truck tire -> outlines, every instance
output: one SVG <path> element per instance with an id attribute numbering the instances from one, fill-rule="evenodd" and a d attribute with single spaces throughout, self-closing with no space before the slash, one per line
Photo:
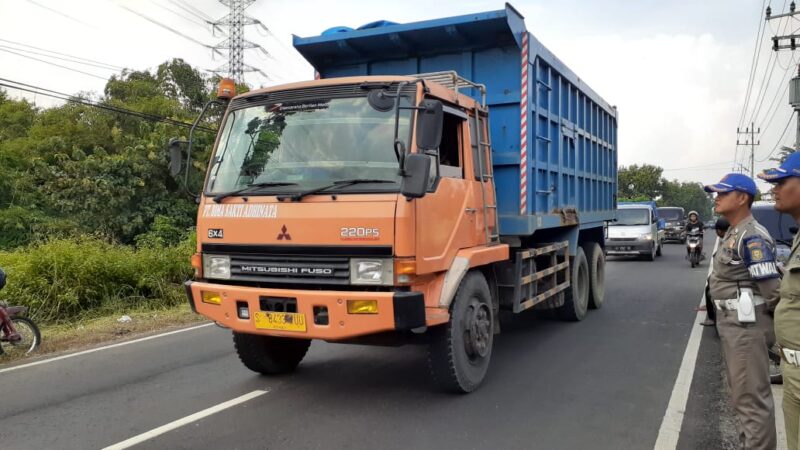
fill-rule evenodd
<path id="1" fill-rule="evenodd" d="M 233 332 L 233 340 L 238 355 L 243 364 L 250 370 L 266 375 L 274 375 L 294 371 L 307 352 L 311 341 L 307 339 L 295 339 L 256 335 Z"/>
<path id="2" fill-rule="evenodd" d="M 605 282 L 604 278 L 605 274 L 605 257 L 600 245 L 594 242 L 587 242 L 581 245 L 586 255 L 589 269 L 590 287 L 588 308 L 593 309 L 598 309 L 602 306 L 604 299 Z"/>
<path id="3" fill-rule="evenodd" d="M 457 393 L 469 393 L 478 388 L 486 375 L 491 357 L 494 332 L 494 324 L 491 294 L 487 281 L 481 273 L 472 271 L 468 273 L 461 282 L 450 309 L 450 321 L 446 324 L 434 327 L 430 331 L 430 337 L 428 357 L 429 368 L 434 382 L 444 390 Z"/>
<path id="4" fill-rule="evenodd" d="M 557 309 L 560 319 L 568 321 L 581 321 L 586 315 L 588 308 L 590 285 L 590 280 L 589 269 L 586 257 L 581 247 L 579 246 L 575 255 L 571 260 L 570 274 L 571 276 L 570 285 L 565 292 L 565 303 Z"/>

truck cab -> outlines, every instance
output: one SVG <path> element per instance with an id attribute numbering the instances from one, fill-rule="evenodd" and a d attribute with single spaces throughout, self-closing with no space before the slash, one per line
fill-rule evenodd
<path id="1" fill-rule="evenodd" d="M 686 243 L 686 237 L 685 230 L 687 219 L 685 209 L 681 207 L 670 207 L 669 206 L 656 208 L 659 215 L 665 222 L 665 241 L 668 240 L 678 241 L 682 243 Z"/>
<path id="2" fill-rule="evenodd" d="M 445 272 L 460 249 L 468 260 L 496 261 L 508 258 L 508 246 L 498 242 L 491 168 L 487 166 L 489 148 L 483 145 L 482 168 L 476 138 L 485 134 L 486 114 L 474 100 L 423 78 L 395 77 L 347 77 L 287 85 L 251 92 L 233 99 L 223 122 L 218 143 L 207 177 L 198 220 L 202 266 L 198 268 L 207 283 L 197 282 L 190 285 L 197 310 L 233 330 L 255 333 L 267 329 L 287 337 L 301 330 L 306 338 L 339 341 L 387 331 L 418 329 L 448 321 L 449 314 L 442 296 L 443 279 L 435 281 L 424 275 Z M 430 112 L 417 108 L 427 103 L 439 104 L 439 143 L 422 150 L 418 145 L 428 123 L 419 117 Z M 408 178 L 425 177 L 423 191 L 406 196 L 403 191 Z M 269 321 L 288 317 L 263 312 L 298 313 L 308 321 L 277 324 Z M 223 304 L 203 301 L 210 292 L 237 299 Z M 410 154 L 422 158 L 425 167 L 409 166 Z"/>

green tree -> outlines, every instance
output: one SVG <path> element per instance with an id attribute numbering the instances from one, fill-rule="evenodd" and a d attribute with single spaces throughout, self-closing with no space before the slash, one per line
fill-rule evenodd
<path id="1" fill-rule="evenodd" d="M 662 196 L 658 201 L 658 206 L 670 206 L 683 207 L 687 214 L 693 210 L 698 212 L 700 220 L 709 220 L 712 216 L 713 202 L 708 194 L 703 190 L 703 185 L 696 182 L 683 182 L 676 180 L 668 181 L 664 179 L 662 185 L 663 187 Z"/>
<path id="2" fill-rule="evenodd" d="M 768 160 L 775 161 L 780 164 L 784 162 L 787 157 L 796 151 L 793 147 L 781 146 L 776 155 L 775 155 Z"/>
<path id="3" fill-rule="evenodd" d="M 619 191 L 618 195 L 621 200 L 652 200 L 661 195 L 662 189 L 662 175 L 663 169 L 657 166 L 646 164 L 641 165 L 621 166 L 618 171 L 618 181 Z"/>
<path id="4" fill-rule="evenodd" d="M 184 231 L 193 224 L 196 211 L 194 200 L 168 173 L 167 146 L 170 138 L 188 139 L 188 129 L 121 113 L 73 103 L 42 110 L 36 109 L 27 102 L 10 99 L 4 92 L 0 93 L 0 249 L 22 245 L 41 236 L 66 235 L 100 235 L 122 243 L 140 242 L 154 236 L 165 245 L 173 243 L 183 234 L 164 230 L 172 226 Z M 205 103 L 215 95 L 213 81 L 180 59 L 164 62 L 154 71 L 125 71 L 110 78 L 99 101 L 105 104 L 189 123 L 195 120 Z M 199 191 L 215 135 L 205 131 L 197 131 L 191 165 L 190 191 Z M 216 107 L 206 115 L 201 124 L 213 130 L 218 125 L 221 109 Z M 148 235 L 137 240 L 144 232 Z"/>

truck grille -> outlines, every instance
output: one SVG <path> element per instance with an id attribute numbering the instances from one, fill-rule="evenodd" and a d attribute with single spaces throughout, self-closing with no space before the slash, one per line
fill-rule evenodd
<path id="1" fill-rule="evenodd" d="M 391 257 L 393 252 L 390 246 L 306 246 L 302 245 L 292 246 L 217 244 L 203 244 L 202 249 L 204 254 L 229 255 L 231 262 L 231 281 L 273 285 L 286 285 L 293 284 L 346 286 L 350 281 L 350 258 L 355 257 Z"/>
<path id="2" fill-rule="evenodd" d="M 236 254 L 231 254 L 231 280 L 236 280 L 256 282 L 333 284 L 349 284 L 350 274 L 348 257 L 276 256 L 267 256 Z"/>

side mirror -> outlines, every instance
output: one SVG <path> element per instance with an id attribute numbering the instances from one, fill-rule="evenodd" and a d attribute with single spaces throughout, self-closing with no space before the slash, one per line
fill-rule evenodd
<path id="1" fill-rule="evenodd" d="M 401 194 L 408 198 L 421 198 L 425 196 L 429 182 L 430 170 L 430 157 L 425 154 L 409 154 L 405 157 L 404 164 L 404 175 L 402 179 L 400 188 Z"/>
<path id="2" fill-rule="evenodd" d="M 426 150 L 434 150 L 439 148 L 441 142 L 443 125 L 443 106 L 441 102 L 437 100 L 427 99 L 421 102 L 417 120 L 416 137 L 416 141 L 418 149 L 421 153 Z"/>
<path id="3" fill-rule="evenodd" d="M 170 176 L 176 177 L 180 173 L 183 162 L 183 156 L 181 148 L 182 145 L 187 143 L 186 141 L 182 141 L 172 138 L 169 142 L 170 164 Z"/>

